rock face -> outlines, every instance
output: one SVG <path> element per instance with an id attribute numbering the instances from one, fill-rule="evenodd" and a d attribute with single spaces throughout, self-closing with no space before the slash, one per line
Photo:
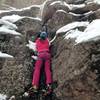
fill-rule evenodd
<path id="1" fill-rule="evenodd" d="M 97 69 L 92 65 L 93 63 L 96 64 L 96 63 L 93 59 L 93 55 L 95 55 L 94 53 L 98 52 L 99 48 L 99 46 L 97 47 L 94 42 L 86 43 L 85 45 L 85 43 L 78 45 L 75 46 L 74 44 L 75 43 L 70 40 L 65 40 L 61 37 L 63 36 L 59 36 L 56 42 L 55 41 L 54 47 L 53 48 L 55 52 L 53 52 L 55 56 L 54 55 L 52 63 L 53 71 L 53 75 L 54 79 L 58 80 L 58 84 L 59 84 L 57 89 L 56 92 L 59 97 L 62 100 L 62 96 L 63 96 L 63 100 L 69 99 L 72 100 L 80 100 L 80 98 L 84 98 L 82 99 L 85 100 L 87 98 L 92 98 L 94 100 L 95 100 L 94 98 L 97 98 L 97 95 L 94 93 L 99 90 L 98 85 L 97 87 L 98 82 L 96 80 L 98 76 L 96 75 L 95 70 L 99 70 L 98 67 L 96 67 Z M 96 58 L 97 63 L 100 60 Z M 99 45 L 99 42 L 97 42 L 97 45 Z M 55 45 L 55 44 L 59 44 L 57 45 Z M 97 53 L 96 57 L 98 55 Z M 88 99 L 90 100 L 92 99 Z M 56 48 L 58 49 L 55 49 Z"/>
<path id="2" fill-rule="evenodd" d="M 48 27 L 49 38 L 52 38 L 55 34 L 58 29 L 63 26 L 71 22 L 76 21 L 82 21 L 87 20 L 90 22 L 95 19 L 100 18 L 100 8 L 99 10 L 100 5 L 94 3 L 90 4 L 85 4 L 85 6 L 80 8 L 78 7 L 71 9 L 68 8 L 68 6 L 64 6 L 64 3 L 58 3 L 52 6 L 51 7 L 52 0 L 51 1 L 47 1 L 44 6 L 42 17 L 42 21 L 37 20 L 30 18 L 28 18 L 29 17 L 38 17 L 40 10 L 40 8 L 34 7 L 28 10 L 20 11 L 14 11 L 2 13 L 1 12 L 0 17 L 7 15 L 17 14 L 21 16 L 28 16 L 28 17 L 26 18 L 21 19 L 14 23 L 18 26 L 18 27 L 17 31 L 21 33 L 22 35 L 23 36 L 2 35 L 0 33 L 0 44 L 2 45 L 0 51 L 2 51 L 10 54 L 14 56 L 14 59 L 0 59 L 0 93 L 4 93 L 8 95 L 8 96 L 15 95 L 19 97 L 19 95 L 23 93 L 25 87 L 30 84 L 32 80 L 33 64 L 31 60 L 32 51 L 27 48 L 26 45 L 28 42 L 28 40 L 31 40 L 31 36 L 33 35 L 37 37 L 39 31 L 42 30 L 42 24 L 45 23 Z M 99 89 L 100 89 L 100 85 L 98 84 L 100 81 L 99 76 L 100 78 L 100 67 L 99 69 L 100 63 L 100 44 L 99 40 L 95 42 L 91 41 L 91 42 L 74 45 L 75 41 L 70 39 L 66 40 L 64 38 L 64 34 L 59 34 L 56 39 L 53 43 L 51 48 L 52 56 L 52 63 L 53 79 L 58 81 L 58 87 L 54 91 L 59 99 L 62 100 L 81 100 L 79 99 L 86 100 L 99 100 L 100 96 Z M 70 3 L 75 3 L 79 4 L 84 2 L 87 0 L 73 0 L 76 2 L 71 2 L 71 0 L 70 1 Z M 67 2 L 69 1 L 64 0 Z M 20 100 L 19 98 L 17 99 Z"/>

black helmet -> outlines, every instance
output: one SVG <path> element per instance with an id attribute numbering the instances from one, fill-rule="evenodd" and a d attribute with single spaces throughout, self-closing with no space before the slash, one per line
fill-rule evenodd
<path id="1" fill-rule="evenodd" d="M 47 37 L 47 33 L 45 32 L 41 32 L 40 34 L 40 38 L 43 40 L 45 40 Z"/>

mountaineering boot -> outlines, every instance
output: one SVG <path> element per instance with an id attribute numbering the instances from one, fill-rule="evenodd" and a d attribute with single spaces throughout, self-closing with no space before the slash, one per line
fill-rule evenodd
<path id="1" fill-rule="evenodd" d="M 29 90 L 30 91 L 28 91 L 30 95 L 36 94 L 38 91 L 37 87 L 36 86 L 32 86 Z"/>
<path id="2" fill-rule="evenodd" d="M 52 85 L 51 84 L 47 84 L 46 92 L 47 90 L 46 94 L 47 92 L 47 95 L 52 93 L 53 89 L 52 91 Z"/>
<path id="3" fill-rule="evenodd" d="M 52 92 L 52 85 L 50 84 L 47 85 L 47 90 L 49 93 Z"/>

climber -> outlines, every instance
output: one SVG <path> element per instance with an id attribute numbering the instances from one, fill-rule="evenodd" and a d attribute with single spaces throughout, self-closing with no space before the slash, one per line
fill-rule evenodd
<path id="1" fill-rule="evenodd" d="M 37 59 L 35 65 L 35 69 L 33 75 L 32 86 L 32 90 L 33 92 L 37 92 L 37 91 L 39 87 L 40 72 L 41 70 L 42 65 L 44 62 L 44 69 L 46 77 L 46 84 L 47 90 L 48 92 L 52 92 L 52 86 L 51 88 L 52 80 L 51 68 L 51 64 L 50 60 L 51 62 L 51 57 L 49 48 L 50 44 L 49 40 L 47 36 L 47 33 L 45 32 L 41 32 L 35 43 L 36 43 L 37 55 Z"/>

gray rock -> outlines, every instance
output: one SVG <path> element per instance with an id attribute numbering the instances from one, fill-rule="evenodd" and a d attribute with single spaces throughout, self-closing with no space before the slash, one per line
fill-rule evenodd
<path id="1" fill-rule="evenodd" d="M 100 19 L 100 9 L 99 8 L 96 12 L 95 10 L 95 15 L 97 19 Z"/>
<path id="2" fill-rule="evenodd" d="M 61 9 L 66 11 L 67 13 L 69 10 L 69 8 L 63 4 L 63 2 L 62 0 L 62 4 L 58 3 L 53 5 L 49 5 L 52 4 L 53 1 L 48 1 L 45 5 L 44 7 L 42 19 L 43 19 L 43 23 L 45 23 L 50 19 L 51 19 L 53 15 L 56 11 Z"/>
<path id="3" fill-rule="evenodd" d="M 51 20 L 50 18 L 47 24 L 48 26 L 48 31 L 51 32 L 55 32 L 60 28 L 65 25 L 71 22 L 72 21 L 74 21 L 74 16 L 70 14 L 69 15 L 66 11 L 66 13 L 61 11 L 57 11 L 52 17 Z M 62 19 L 62 20 L 61 21 L 61 19 Z"/>
<path id="4" fill-rule="evenodd" d="M 95 3 L 88 3 L 90 4 L 86 4 L 84 7 L 72 9 L 71 13 L 72 12 L 73 12 L 77 14 L 82 14 L 90 11 L 94 11 L 100 8 L 100 5 Z"/>

